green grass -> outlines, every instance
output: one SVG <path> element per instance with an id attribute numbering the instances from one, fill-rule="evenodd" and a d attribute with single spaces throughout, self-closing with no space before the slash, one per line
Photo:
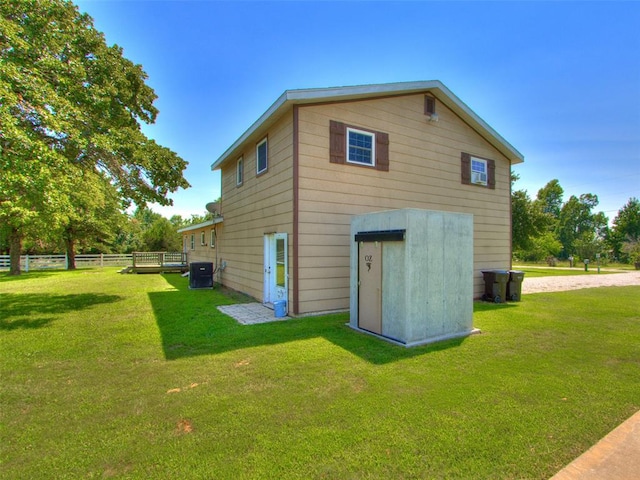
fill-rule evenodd
<path id="1" fill-rule="evenodd" d="M 527 277 L 558 276 L 587 275 L 601 275 L 621 273 L 620 271 L 616 271 L 609 269 L 601 269 L 599 273 L 596 267 L 590 266 L 588 271 L 585 271 L 584 268 L 571 268 L 539 267 L 515 266 L 512 269 L 525 272 L 525 282 Z"/>
<path id="2" fill-rule="evenodd" d="M 640 408 L 638 385 L 640 381 L 640 287 L 601 288 L 525 296 L 521 303 L 475 305 L 474 322 L 484 333 L 464 339 L 408 350 L 346 328 L 346 313 L 244 327 L 217 311 L 216 305 L 237 302 L 218 291 L 187 289 L 187 280 L 177 275 L 117 275 L 113 269 L 26 274 L 16 279 L 0 274 L 0 479 L 122 478 L 159 479 L 329 478 L 334 479 L 435 478 L 548 478 Z"/>
<path id="3" fill-rule="evenodd" d="M 542 268 L 550 270 L 557 270 L 568 269 L 575 272 L 581 271 L 584 272 L 584 264 L 577 260 L 572 268 L 567 260 L 558 260 L 556 266 L 552 267 L 545 262 L 525 262 L 517 261 L 513 262 L 513 269 L 520 269 L 530 267 Z M 630 270 L 635 270 L 634 265 L 607 261 L 601 261 L 601 270 L 606 271 L 615 270 L 619 271 Z M 592 259 L 589 268 L 589 273 L 597 272 L 597 261 Z"/>

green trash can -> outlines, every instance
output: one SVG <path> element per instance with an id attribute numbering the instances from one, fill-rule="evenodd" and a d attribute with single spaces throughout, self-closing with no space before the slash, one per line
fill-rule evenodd
<path id="1" fill-rule="evenodd" d="M 488 301 L 492 301 L 495 303 L 502 303 L 506 301 L 507 297 L 507 285 L 510 275 L 508 270 L 487 270 L 482 272 L 485 283 L 485 292 L 482 297 L 483 300 Z"/>
<path id="2" fill-rule="evenodd" d="M 510 277 L 507 286 L 507 299 L 511 301 L 520 301 L 521 299 L 522 283 L 524 279 L 525 272 L 521 271 L 509 270 Z"/>

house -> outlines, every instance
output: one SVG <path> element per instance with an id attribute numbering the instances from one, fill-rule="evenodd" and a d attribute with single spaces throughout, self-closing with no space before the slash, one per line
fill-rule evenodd
<path id="1" fill-rule="evenodd" d="M 188 253 L 188 262 L 212 262 L 217 265 L 216 256 L 218 252 L 216 249 L 216 224 L 221 223 L 223 218 L 218 217 L 201 223 L 188 226 L 178 230 L 178 233 L 183 233 L 183 252 Z"/>
<path id="2" fill-rule="evenodd" d="M 218 280 L 230 288 L 244 292 L 268 304 L 285 298 L 291 315 L 349 309 L 350 286 L 350 221 L 352 216 L 376 211 L 413 208 L 473 214 L 473 289 L 476 299 L 485 291 L 481 270 L 511 266 L 510 165 L 523 162 L 523 156 L 438 80 L 371 85 L 287 91 L 211 165 L 212 170 L 220 170 L 222 182 L 220 216 L 214 220 L 183 229 L 185 248 L 191 261 L 212 261 L 219 267 Z"/>

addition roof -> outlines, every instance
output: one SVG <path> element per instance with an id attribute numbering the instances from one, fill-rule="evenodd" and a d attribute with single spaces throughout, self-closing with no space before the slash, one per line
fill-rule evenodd
<path id="1" fill-rule="evenodd" d="M 254 135 L 267 128 L 286 111 L 294 105 L 304 105 L 340 101 L 347 101 L 369 99 L 386 96 L 401 95 L 424 92 L 429 92 L 460 117 L 484 138 L 510 160 L 512 164 L 522 163 L 524 159 L 523 155 L 483 120 L 441 82 L 437 80 L 427 81 L 406 82 L 353 86 L 307 89 L 287 90 L 270 106 L 268 110 L 251 125 L 211 166 L 212 171 L 218 169 L 228 159 L 237 155 L 239 148 Z"/>
<path id="2" fill-rule="evenodd" d="M 217 224 L 223 222 L 223 217 L 214 217 L 216 218 L 201 223 L 189 225 L 177 230 L 178 233 L 183 233 L 192 230 L 200 229 Z"/>

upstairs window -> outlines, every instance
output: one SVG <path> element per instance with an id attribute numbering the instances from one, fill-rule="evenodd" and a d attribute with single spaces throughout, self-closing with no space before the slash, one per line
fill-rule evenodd
<path id="1" fill-rule="evenodd" d="M 268 167 L 268 149 L 267 138 L 265 138 L 257 144 L 256 149 L 256 157 L 257 173 L 258 175 L 265 172 Z"/>
<path id="2" fill-rule="evenodd" d="M 216 244 L 216 230 L 214 229 L 212 229 L 210 233 L 210 246 L 211 248 L 215 248 Z"/>
<path id="3" fill-rule="evenodd" d="M 486 186 L 488 177 L 487 172 L 487 161 L 482 159 L 471 157 L 471 183 L 473 184 L 482 185 Z"/>
<path id="4" fill-rule="evenodd" d="M 195 249 L 195 234 L 191 234 L 190 237 L 190 249 L 193 250 Z"/>
<path id="5" fill-rule="evenodd" d="M 375 134 L 351 128 L 347 128 L 348 148 L 348 153 L 347 162 L 370 166 L 375 166 Z"/>
<path id="6" fill-rule="evenodd" d="M 369 130 L 348 125 L 331 119 L 329 139 L 330 162 L 336 164 L 349 164 L 354 166 L 374 168 L 380 171 L 389 171 L 389 135 L 384 132 Z"/>
<path id="7" fill-rule="evenodd" d="M 469 185 L 475 185 L 491 189 L 495 189 L 495 160 L 477 157 L 463 152 L 461 155 L 461 183 Z"/>
<path id="8" fill-rule="evenodd" d="M 203 231 L 200 236 L 200 242 L 201 246 L 206 246 L 205 232 Z"/>
<path id="9" fill-rule="evenodd" d="M 241 157 L 237 160 L 236 169 L 236 185 L 239 186 L 243 184 L 243 176 L 244 170 L 243 161 L 243 157 Z"/>

